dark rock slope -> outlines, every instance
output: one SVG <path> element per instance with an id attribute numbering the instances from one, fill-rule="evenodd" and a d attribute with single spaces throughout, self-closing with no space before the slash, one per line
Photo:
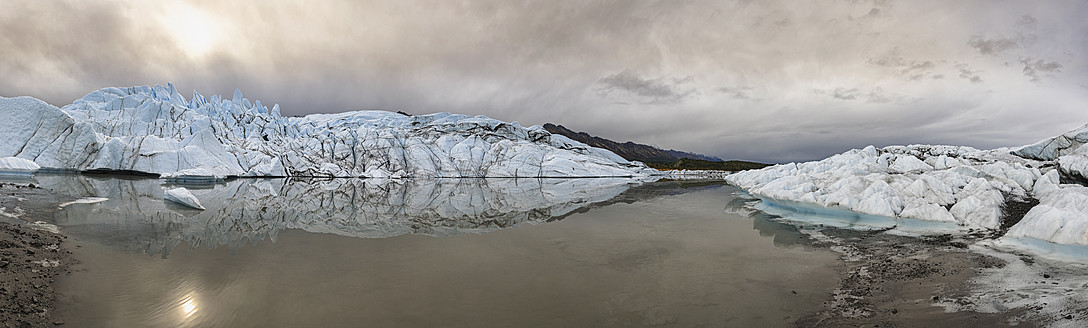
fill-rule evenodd
<path id="1" fill-rule="evenodd" d="M 547 122 L 543 127 L 548 131 L 554 134 L 559 134 L 594 147 L 606 149 L 630 161 L 640 161 L 646 163 L 672 163 L 684 158 L 715 162 L 723 162 L 722 159 L 699 154 L 673 150 L 665 150 L 652 146 L 631 142 L 619 143 L 611 140 L 590 135 L 584 132 L 579 132 L 573 131 L 561 125 L 555 125 Z"/>

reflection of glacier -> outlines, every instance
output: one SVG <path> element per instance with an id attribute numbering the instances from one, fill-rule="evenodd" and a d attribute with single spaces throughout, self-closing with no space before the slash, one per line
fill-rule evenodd
<path id="1" fill-rule="evenodd" d="M 89 235 L 123 247 L 138 245 L 150 253 L 165 253 L 183 241 L 192 246 L 228 245 L 234 248 L 269 237 L 274 241 L 278 232 L 286 228 L 364 238 L 378 238 L 409 234 L 445 235 L 486 232 L 514 226 L 524 222 L 537 223 L 568 214 L 582 207 L 613 198 L 642 181 L 629 179 L 429 179 L 384 180 L 368 179 L 287 180 L 283 179 L 239 179 L 201 189 L 187 186 L 208 210 L 202 211 L 192 210 L 163 201 L 163 180 L 149 179 L 136 180 L 87 178 L 80 176 L 38 176 L 37 180 L 46 188 L 58 193 L 84 197 L 108 197 L 108 202 L 71 205 L 56 214 L 57 224 L 71 233 Z"/>

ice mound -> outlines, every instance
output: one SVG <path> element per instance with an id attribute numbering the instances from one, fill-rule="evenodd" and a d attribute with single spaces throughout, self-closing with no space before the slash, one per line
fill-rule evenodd
<path id="1" fill-rule="evenodd" d="M 963 229 L 981 229 L 1000 233 L 1008 227 L 1006 238 L 1032 238 L 1056 244 L 1088 245 L 1088 188 L 1079 185 L 1063 184 L 1061 180 L 1082 181 L 1088 162 L 1088 125 L 1077 130 L 1013 150 L 1008 149 L 980 150 L 968 147 L 920 145 L 858 148 L 819 161 L 786 164 L 737 173 L 726 177 L 727 181 L 773 204 L 775 200 L 786 201 L 891 218 L 901 223 L 911 219 L 953 223 Z M 1030 204 L 1036 199 L 1040 202 L 1020 218 L 1006 213 L 1007 207 L 1013 203 Z"/>
<path id="2" fill-rule="evenodd" d="M 383 111 L 361 111 L 293 117 L 281 116 L 278 105 L 269 109 L 258 101 L 251 101 L 236 91 L 231 100 L 217 96 L 205 97 L 196 92 L 187 101 L 172 85 L 151 87 L 107 88 L 92 92 L 60 109 L 33 98 L 0 98 L 0 140 L 8 141 L 0 146 L 0 155 L 30 159 L 42 167 L 83 171 L 96 169 L 145 172 L 183 180 L 214 180 L 237 176 L 281 177 L 299 176 L 395 178 L 400 177 L 560 177 L 641 176 L 655 172 L 640 163 L 629 162 L 611 153 L 548 132 L 539 126 L 527 127 L 483 117 L 443 113 L 413 116 Z"/>
<path id="3" fill-rule="evenodd" d="M 164 191 L 164 199 L 189 207 L 196 209 L 204 210 L 206 208 L 201 205 L 198 198 L 185 188 L 174 188 L 172 189 L 168 189 Z"/>
<path id="4" fill-rule="evenodd" d="M 1001 150 L 985 151 L 967 147 L 913 145 L 888 147 L 880 149 L 871 146 L 853 150 L 819 161 L 797 164 L 793 163 L 737 173 L 727 177 L 727 181 L 761 197 L 809 203 L 825 207 L 844 209 L 859 213 L 889 217 L 937 221 L 955 222 L 966 228 L 996 229 L 1000 227 L 1003 215 L 1002 208 L 1008 199 L 1021 200 L 1029 198 L 1036 179 L 1041 176 L 1036 161 L 1019 158 Z"/>

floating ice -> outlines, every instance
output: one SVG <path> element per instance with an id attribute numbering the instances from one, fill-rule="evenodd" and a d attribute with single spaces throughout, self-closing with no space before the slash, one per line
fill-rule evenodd
<path id="1" fill-rule="evenodd" d="M 103 202 L 109 200 L 108 198 L 94 197 L 86 197 L 78 199 L 72 201 L 68 201 L 57 205 L 58 208 L 62 208 L 66 207 L 70 205 L 79 204 L 93 204 Z"/>
<path id="2" fill-rule="evenodd" d="M 200 203 L 198 198 L 185 188 L 182 187 L 178 188 L 168 189 L 164 191 L 164 199 L 189 207 L 202 210 L 206 209 Z"/>

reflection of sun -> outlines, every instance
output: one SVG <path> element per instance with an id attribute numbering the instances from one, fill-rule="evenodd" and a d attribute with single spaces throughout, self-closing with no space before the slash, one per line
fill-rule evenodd
<path id="1" fill-rule="evenodd" d="M 178 47 L 191 57 L 198 57 L 211 51 L 219 41 L 219 24 L 205 12 L 183 3 L 176 3 L 166 8 L 165 14 L 159 18 L 163 27 L 175 41 Z"/>
<path id="2" fill-rule="evenodd" d="M 187 318 L 193 315 L 197 310 L 197 304 L 192 296 L 187 296 L 181 301 L 180 308 L 184 317 Z"/>

